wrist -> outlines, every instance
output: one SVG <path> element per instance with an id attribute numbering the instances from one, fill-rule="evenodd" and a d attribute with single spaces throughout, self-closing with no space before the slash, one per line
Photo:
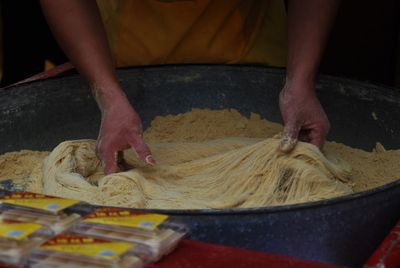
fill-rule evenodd
<path id="1" fill-rule="evenodd" d="M 92 85 L 92 91 L 96 101 L 101 111 L 108 110 L 119 105 L 129 103 L 125 94 L 119 85 L 110 85 L 108 86 L 104 85 L 98 86 L 100 85 Z"/>
<path id="2" fill-rule="evenodd" d="M 315 81 L 317 73 L 317 65 L 313 62 L 309 62 L 309 60 L 303 59 L 293 59 L 288 61 L 286 72 L 286 83 L 293 85 L 301 85 L 311 87 L 315 86 Z"/>
<path id="3" fill-rule="evenodd" d="M 289 90 L 293 92 L 306 93 L 314 93 L 315 91 L 315 79 L 314 77 L 306 76 L 291 76 L 287 75 L 285 81 L 284 90 Z"/>

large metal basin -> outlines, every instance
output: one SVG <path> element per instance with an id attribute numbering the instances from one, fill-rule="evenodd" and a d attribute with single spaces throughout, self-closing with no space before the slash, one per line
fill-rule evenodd
<path id="1" fill-rule="evenodd" d="M 176 215 L 191 227 L 191 238 L 245 248 L 270 252 L 341 265 L 360 266 L 373 251 L 400 217 L 400 181 L 367 192 L 325 201 L 296 205 L 276 207 L 247 209 L 178 211 L 164 210 L 160 212 Z M 145 126 L 157 115 L 175 114 L 189 111 L 192 107 L 217 109 L 226 108 L 235 108 L 245 114 L 255 111 L 271 121 L 280 121 L 277 97 L 284 80 L 283 70 L 259 67 L 239 66 L 191 66 L 167 66 L 126 69 L 118 71 L 120 81 L 142 118 Z M 85 83 L 76 74 L 35 82 L 0 91 L 0 153 L 23 149 L 50 150 L 60 142 L 69 139 L 96 138 L 100 120 L 99 111 Z M 322 76 L 316 88 L 333 126 L 329 138 L 356 147 L 370 150 L 379 140 L 388 148 L 400 148 L 399 126 L 400 102 L 400 93 L 392 89 L 345 79 Z"/>

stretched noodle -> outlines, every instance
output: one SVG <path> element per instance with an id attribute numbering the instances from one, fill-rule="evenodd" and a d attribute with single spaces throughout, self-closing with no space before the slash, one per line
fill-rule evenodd
<path id="1" fill-rule="evenodd" d="M 86 201 L 94 204 L 140 208 L 183 209 L 257 207 L 298 203 L 324 199 L 352 193 L 352 189 L 348 181 L 351 167 L 337 159 L 327 159 L 314 145 L 300 142 L 290 154 L 280 154 L 277 149 L 280 140 L 273 138 L 263 140 L 252 138 L 223 138 L 214 140 L 201 142 L 159 143 L 149 144 L 157 163 L 155 167 L 144 167 L 131 150 L 125 151 L 125 160 L 134 168 L 128 171 L 104 176 L 101 164 L 95 154 L 95 140 L 80 140 L 63 142 L 54 149 L 44 162 L 43 171 L 43 193 Z"/>

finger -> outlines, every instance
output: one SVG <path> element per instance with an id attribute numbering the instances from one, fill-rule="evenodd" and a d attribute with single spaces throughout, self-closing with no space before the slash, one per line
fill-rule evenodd
<path id="1" fill-rule="evenodd" d="M 317 146 L 321 151 L 325 142 L 327 132 L 323 129 L 317 128 L 318 129 L 313 129 L 310 133 L 310 143 L 315 145 L 316 146 Z"/>
<path id="2" fill-rule="evenodd" d="M 155 161 L 152 156 L 151 152 L 149 148 L 145 143 L 141 135 L 134 135 L 128 139 L 128 142 L 131 146 L 136 152 L 140 160 L 149 165 L 155 165 Z"/>
<path id="3" fill-rule="evenodd" d="M 292 123 L 287 123 L 284 128 L 279 148 L 281 152 L 288 153 L 293 150 L 297 143 L 300 129 L 296 124 Z"/>
<path id="4" fill-rule="evenodd" d="M 98 159 L 100 159 L 102 163 L 104 173 L 107 175 L 111 173 L 115 173 L 119 171 L 118 169 L 117 162 L 117 154 L 110 149 L 106 148 L 105 147 L 102 139 L 98 139 L 96 146 L 95 152 Z"/>
<path id="5" fill-rule="evenodd" d="M 106 150 L 102 153 L 100 153 L 101 159 L 102 160 L 104 169 L 104 173 L 107 175 L 112 173 L 116 173 L 120 171 L 117 162 L 117 151 L 107 150 Z"/>

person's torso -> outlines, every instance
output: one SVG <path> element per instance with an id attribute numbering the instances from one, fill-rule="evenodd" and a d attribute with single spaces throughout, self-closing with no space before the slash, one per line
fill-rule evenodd
<path id="1" fill-rule="evenodd" d="M 195 63 L 251 63 L 284 66 L 286 61 L 286 22 L 284 4 L 282 0 L 179 0 L 175 1 L 161 0 L 124 0 L 114 1 L 98 0 L 98 2 L 117 66 L 126 66 L 160 64 Z"/>

